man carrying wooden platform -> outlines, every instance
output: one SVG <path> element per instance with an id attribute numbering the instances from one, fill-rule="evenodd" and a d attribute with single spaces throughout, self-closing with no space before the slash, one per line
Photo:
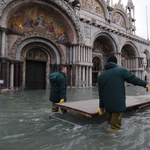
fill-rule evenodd
<path id="1" fill-rule="evenodd" d="M 108 62 L 105 66 L 105 70 L 101 73 L 98 79 L 98 83 L 99 99 L 99 108 L 98 112 L 101 114 L 103 114 L 105 109 L 106 113 L 106 117 L 107 123 L 111 125 L 110 131 L 115 131 L 121 129 L 121 122 L 123 113 L 126 109 L 126 104 L 125 100 L 126 98 L 125 91 L 125 87 L 124 82 L 132 83 L 134 85 L 142 86 L 146 88 L 148 93 L 149 89 L 149 87 L 146 81 L 143 80 L 137 77 L 133 74 L 131 74 L 128 70 L 124 68 L 118 67 L 117 63 L 117 59 L 115 56 L 111 56 L 108 60 Z"/>

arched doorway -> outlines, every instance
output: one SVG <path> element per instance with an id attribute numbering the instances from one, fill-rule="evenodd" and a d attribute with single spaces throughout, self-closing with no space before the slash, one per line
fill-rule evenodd
<path id="1" fill-rule="evenodd" d="M 97 83 L 98 75 L 103 71 L 104 67 L 104 66 L 107 62 L 107 61 L 110 56 L 115 54 L 115 52 L 116 48 L 115 43 L 112 38 L 112 37 L 109 36 L 109 35 L 102 33 L 102 35 L 101 35 L 95 39 L 93 46 L 92 55 L 93 59 L 92 63 L 93 61 L 92 77 L 92 84 L 94 87 Z"/>
<path id="2" fill-rule="evenodd" d="M 46 67 L 47 57 L 46 53 L 43 50 L 36 48 L 29 50 L 26 55 L 26 85 L 27 89 L 31 90 L 40 89 L 45 89 L 46 87 Z"/>
<path id="3" fill-rule="evenodd" d="M 137 65 L 138 61 L 138 58 L 136 57 L 135 48 L 130 44 L 125 44 L 122 49 L 121 54 L 121 63 L 122 67 L 126 68 L 127 69 L 131 72 L 137 75 L 135 70 L 136 70 L 137 67 L 138 69 L 138 63 Z M 141 63 L 143 62 L 139 59 L 139 65 L 143 65 Z"/>
<path id="4" fill-rule="evenodd" d="M 98 77 L 101 67 L 101 62 L 99 58 L 98 57 L 94 57 L 92 63 L 93 61 L 92 75 L 92 86 L 96 86 L 97 85 L 97 81 Z"/>

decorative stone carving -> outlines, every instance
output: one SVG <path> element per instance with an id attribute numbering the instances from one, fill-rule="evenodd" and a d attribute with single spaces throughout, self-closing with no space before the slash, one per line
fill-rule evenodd
<path id="1" fill-rule="evenodd" d="M 16 51 L 18 48 L 18 47 L 20 44 L 21 43 L 25 40 L 30 39 L 28 38 L 35 37 L 42 38 L 52 41 L 52 43 L 56 45 L 58 48 L 60 52 L 61 56 L 61 62 L 64 63 L 65 62 L 64 58 L 65 59 L 63 50 L 62 49 L 58 43 L 56 42 L 58 41 L 54 41 L 54 38 L 49 35 L 35 32 L 33 31 L 29 31 L 31 32 L 26 32 L 25 35 L 17 39 L 16 43 L 15 41 L 14 43 L 11 50 L 10 57 L 13 59 L 17 58 L 16 57 Z"/>
<path id="2" fill-rule="evenodd" d="M 125 13 L 127 17 L 127 13 L 124 6 L 121 2 L 120 0 L 119 1 L 118 3 L 114 5 L 114 9 L 118 9 L 123 11 L 124 15 Z"/>
<path id="3" fill-rule="evenodd" d="M 1 0 L 0 5 L 0 18 L 1 16 L 3 11 L 7 5 L 8 4 L 12 1 L 14 0 Z"/>

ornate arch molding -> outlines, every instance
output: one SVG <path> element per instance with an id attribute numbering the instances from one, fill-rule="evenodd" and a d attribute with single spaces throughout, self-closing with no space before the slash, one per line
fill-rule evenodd
<path id="1" fill-rule="evenodd" d="M 140 57 L 140 55 L 137 47 L 136 44 L 130 41 L 126 41 L 123 45 L 121 49 L 122 52 L 122 48 L 126 45 L 130 45 L 133 49 L 135 53 L 136 57 Z"/>
<path id="2" fill-rule="evenodd" d="M 56 56 L 60 56 L 57 59 L 57 64 L 61 63 L 65 64 L 65 56 L 63 51 L 60 45 L 50 36 L 49 35 L 45 36 L 45 34 L 43 34 L 31 31 L 32 32 L 26 32 L 24 36 L 17 39 L 17 41 L 15 41 L 12 47 L 10 56 L 13 60 L 14 59 L 20 60 L 20 55 L 21 51 L 24 47 L 26 45 L 30 43 L 39 42 L 39 43 L 43 43 L 51 47 L 55 52 Z"/>
<path id="3" fill-rule="evenodd" d="M 6 27 L 5 21 L 10 11 L 14 8 L 18 6 L 24 2 L 24 3 L 33 2 L 38 3 L 36 2 L 41 2 L 47 4 L 47 3 L 51 4 L 55 4 L 55 6 L 57 6 L 62 9 L 65 13 L 65 16 L 67 13 L 67 15 L 71 20 L 71 21 L 75 27 L 75 29 L 77 33 L 77 42 L 81 41 L 83 40 L 83 36 L 80 30 L 80 22 L 73 9 L 66 1 L 62 0 L 31 0 L 33 1 L 29 0 L 22 0 L 24 1 L 18 0 L 7 0 L 7 2 L 3 2 L 3 5 L 0 5 L 1 6 L 0 9 L 0 16 L 2 21 L 3 19 L 3 22 L 1 22 L 2 27 Z"/>
<path id="4" fill-rule="evenodd" d="M 52 51 L 50 51 L 51 48 L 49 46 L 42 43 L 29 43 L 28 45 L 24 46 L 24 47 L 21 52 L 20 60 L 23 61 L 26 59 L 26 56 L 28 52 L 29 51 L 33 49 L 37 49 L 36 48 L 41 50 L 45 52 L 47 54 L 48 62 L 49 60 L 51 64 L 56 64 L 56 62 L 54 61 L 56 58 L 55 53 Z"/>
<path id="5" fill-rule="evenodd" d="M 114 52 L 117 53 L 118 51 L 118 47 L 116 43 L 115 38 L 110 34 L 106 32 L 101 32 L 99 33 L 95 35 L 94 34 L 94 38 L 92 38 L 92 45 L 93 47 L 94 42 L 98 37 L 103 36 L 107 37 L 111 42 L 113 47 Z"/>

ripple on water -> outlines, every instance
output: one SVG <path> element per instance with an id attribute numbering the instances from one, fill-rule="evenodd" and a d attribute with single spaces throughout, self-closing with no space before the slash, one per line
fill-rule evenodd
<path id="1" fill-rule="evenodd" d="M 24 136 L 24 134 L 18 134 L 14 135 L 8 135 L 4 137 L 0 138 L 3 140 L 14 138 L 18 138 L 22 136 Z"/>

